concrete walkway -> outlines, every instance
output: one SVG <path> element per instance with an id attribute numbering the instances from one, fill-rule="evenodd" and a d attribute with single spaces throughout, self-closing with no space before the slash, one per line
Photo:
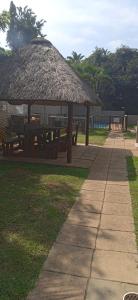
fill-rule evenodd
<path id="1" fill-rule="evenodd" d="M 55 243 L 52 248 L 41 272 L 36 288 L 28 296 L 27 300 L 61 300 L 65 299 L 74 300 L 114 300 L 123 299 L 123 295 L 128 292 L 138 292 L 138 258 L 137 254 L 131 205 L 131 201 L 127 176 L 126 161 L 125 156 L 129 153 L 125 149 L 125 143 L 121 134 L 111 133 L 104 147 L 97 149 L 97 155 L 91 167 L 88 179 L 83 184 L 80 197 L 76 202 L 70 212 L 67 219 L 62 228 Z"/>

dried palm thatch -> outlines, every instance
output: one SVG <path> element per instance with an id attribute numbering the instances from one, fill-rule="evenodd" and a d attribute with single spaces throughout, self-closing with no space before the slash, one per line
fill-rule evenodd
<path id="1" fill-rule="evenodd" d="M 12 104 L 31 104 L 35 103 L 42 104 L 48 104 L 52 105 L 74 103 L 83 104 L 88 103 L 92 105 L 97 105 L 101 104 L 99 98 L 94 93 L 91 88 L 86 85 L 75 73 L 55 47 L 47 40 L 42 40 L 38 39 L 33 41 L 25 47 L 20 49 L 15 55 L 9 58 L 4 62 L 0 64 L 0 100 L 8 100 Z"/>

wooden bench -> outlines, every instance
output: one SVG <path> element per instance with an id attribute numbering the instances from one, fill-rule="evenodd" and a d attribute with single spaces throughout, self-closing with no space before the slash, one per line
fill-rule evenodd
<path id="1" fill-rule="evenodd" d="M 13 154 L 15 149 L 23 148 L 24 140 L 24 138 L 22 137 L 17 136 L 19 137 L 5 137 L 2 142 L 3 155 L 6 156 L 12 155 Z"/>
<path id="2" fill-rule="evenodd" d="M 61 129 L 60 130 L 60 135 L 58 139 L 58 151 L 61 152 L 66 152 L 67 150 L 67 129 L 65 128 Z"/>
<path id="3" fill-rule="evenodd" d="M 68 141 L 67 137 L 68 137 L 67 129 L 62 129 L 60 133 L 59 142 L 59 151 L 63 152 L 67 151 L 67 139 Z M 77 145 L 78 129 L 79 128 L 77 124 L 73 129 L 72 134 L 72 144 L 73 146 Z"/>
<path id="4" fill-rule="evenodd" d="M 43 158 L 50 159 L 56 159 L 58 155 L 58 141 L 52 139 L 53 132 L 50 129 L 46 130 L 43 128 L 33 128 L 31 131 L 31 129 L 25 132 L 24 147 L 24 156 L 29 157 Z"/>

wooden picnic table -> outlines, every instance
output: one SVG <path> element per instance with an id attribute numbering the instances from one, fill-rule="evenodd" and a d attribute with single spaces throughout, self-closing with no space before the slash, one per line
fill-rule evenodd
<path id="1" fill-rule="evenodd" d="M 24 156 L 28 157 L 57 158 L 58 154 L 58 152 L 63 151 L 61 152 L 67 151 L 67 141 L 68 133 L 67 128 L 49 128 L 41 126 L 30 126 L 33 124 L 26 124 L 25 128 L 24 129 L 24 134 L 18 134 L 16 137 L 6 138 L 3 143 L 3 154 L 8 156 L 9 155 L 15 154 L 15 150 L 19 149 L 23 151 L 19 152 Z M 77 139 L 78 127 L 74 130 L 72 138 L 72 144 L 76 146 Z"/>
<path id="2" fill-rule="evenodd" d="M 24 140 L 24 136 L 20 135 L 17 136 L 13 137 L 4 137 L 6 138 L 2 141 L 3 155 L 5 156 L 12 155 L 14 151 L 14 146 L 16 149 L 24 147 L 23 146 Z"/>
<path id="3" fill-rule="evenodd" d="M 58 152 L 58 144 L 60 136 L 60 130 L 57 128 L 33 127 L 35 128 L 28 127 L 25 129 L 24 136 L 24 152 L 25 156 L 29 156 L 33 157 L 35 156 L 49 158 L 57 158 Z"/>

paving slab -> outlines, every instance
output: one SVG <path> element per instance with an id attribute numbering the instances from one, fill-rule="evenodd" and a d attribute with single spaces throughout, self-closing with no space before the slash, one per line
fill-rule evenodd
<path id="1" fill-rule="evenodd" d="M 120 193 L 118 193 L 106 192 L 104 200 L 106 203 L 106 201 L 112 203 L 131 203 L 131 198 L 130 194 Z"/>
<path id="2" fill-rule="evenodd" d="M 113 148 L 113 150 L 111 158 L 112 162 L 114 160 L 119 160 L 117 159 L 122 160 L 124 160 L 126 156 L 126 153 L 125 149 L 122 149 L 120 153 L 118 153 L 118 151 L 114 150 L 116 151 L 115 153 Z"/>
<path id="3" fill-rule="evenodd" d="M 136 284 L 138 284 L 138 255 L 136 254 L 122 252 L 108 251 L 100 250 L 96 250 L 94 254 L 92 268 L 92 272 L 91 277 L 93 278 L 97 278 L 111 280 L 129 283 Z"/>
<path id="4" fill-rule="evenodd" d="M 126 170 L 126 166 L 122 164 L 113 163 L 115 164 L 110 164 L 109 169 L 110 171 L 112 168 L 113 172 L 115 170 L 121 170 L 119 171 L 123 170 L 121 171 L 125 170 L 124 171 Z"/>
<path id="5" fill-rule="evenodd" d="M 108 214 L 120 216 L 131 216 L 132 218 L 132 210 L 131 205 L 130 203 L 126 204 L 127 203 L 123 204 L 117 203 L 104 202 L 103 209 L 102 213 L 104 214 Z"/>
<path id="6" fill-rule="evenodd" d="M 107 184 L 115 184 L 126 185 L 127 184 L 128 186 L 128 179 L 126 175 L 122 176 L 123 175 L 118 175 L 110 174 L 112 175 L 108 175 L 108 179 Z"/>
<path id="7" fill-rule="evenodd" d="M 129 194 L 129 187 L 127 186 L 119 185 L 121 186 L 117 185 L 107 185 L 106 188 L 106 192 L 118 193 L 122 194 L 121 193 Z"/>
<path id="8" fill-rule="evenodd" d="M 91 162 L 92 164 L 91 160 L 85 159 L 81 159 L 83 158 L 79 159 L 74 159 L 72 160 L 72 164 L 71 165 L 75 167 L 90 168 L 91 166 Z M 68 164 L 65 165 L 68 166 Z"/>
<path id="9" fill-rule="evenodd" d="M 78 277 L 64 274 L 61 274 L 53 272 L 44 271 L 41 275 L 37 284 L 36 288 L 28 295 L 27 300 L 61 300 L 65 299 L 74 300 L 84 300 L 84 297 L 87 283 L 87 279 L 85 278 Z"/>
<path id="10" fill-rule="evenodd" d="M 111 160 L 111 164 L 117 164 L 115 163 L 119 164 L 122 164 L 126 166 L 126 161 L 124 155 L 118 156 L 112 155 Z"/>
<path id="11" fill-rule="evenodd" d="M 123 296 L 127 293 L 129 292 L 133 292 L 138 293 L 138 286 L 135 285 L 118 282 L 104 280 L 94 279 L 90 279 L 87 293 L 86 300 L 104 300 L 102 299 L 109 300 L 123 300 Z"/>
<path id="12" fill-rule="evenodd" d="M 126 167 L 123 167 L 123 168 L 119 166 L 116 166 L 112 167 L 114 166 L 109 166 L 109 174 L 112 173 L 112 174 L 115 173 L 119 173 L 117 172 L 122 173 L 126 175 L 127 175 Z"/>
<path id="13" fill-rule="evenodd" d="M 125 186 L 129 187 L 129 184 L 127 179 L 123 180 L 123 178 L 119 180 L 119 179 L 117 176 L 115 181 L 115 177 L 112 177 L 112 180 L 111 177 L 108 177 L 107 185 L 116 185 L 114 186 L 118 185 L 121 186 Z"/>
<path id="14" fill-rule="evenodd" d="M 93 250 L 69 245 L 66 245 L 55 243 L 52 248 L 45 263 L 44 262 L 43 270 L 45 270 L 59 272 L 71 275 L 73 275 L 85 277 L 89 277 L 90 275 L 90 265 L 93 252 Z"/>
<path id="15" fill-rule="evenodd" d="M 95 247 L 97 233 L 97 229 L 95 228 L 79 226 L 69 224 L 65 223 L 60 232 L 56 241 L 62 243 L 69 245 L 73 245 L 87 248 L 91 248 L 94 249 Z"/>
<path id="16" fill-rule="evenodd" d="M 106 180 L 92 179 L 87 179 L 86 181 L 85 179 L 85 184 L 98 185 L 104 185 L 105 187 L 106 183 Z"/>
<path id="17" fill-rule="evenodd" d="M 101 201 L 85 200 L 79 200 L 73 205 L 73 209 L 83 211 L 98 213 L 101 213 L 102 209 L 103 202 Z"/>
<path id="18" fill-rule="evenodd" d="M 108 170 L 108 164 L 103 164 L 98 162 L 94 162 L 93 167 L 93 168 L 95 171 L 96 172 L 100 171 L 102 168 L 106 173 Z"/>
<path id="19" fill-rule="evenodd" d="M 80 200 L 85 202 L 85 200 L 89 201 L 93 200 L 94 201 L 103 201 L 104 197 L 104 192 L 92 191 L 87 191 L 82 189 L 80 193 Z"/>
<path id="20" fill-rule="evenodd" d="M 127 179 L 128 181 L 128 174 L 126 170 L 122 171 L 118 170 L 115 170 L 109 169 L 108 176 L 108 178 L 111 176 L 115 178 L 116 181 L 118 177 L 118 180 L 120 180 L 120 178 L 124 178 L 124 180 Z"/>
<path id="21" fill-rule="evenodd" d="M 96 243 L 96 249 L 106 250 L 119 251 L 134 253 L 137 253 L 135 233 L 129 232 L 125 232 L 109 230 L 104 230 L 100 229 L 98 233 L 98 235 Z"/>
<path id="22" fill-rule="evenodd" d="M 89 173 L 88 178 L 90 180 L 94 180 L 94 181 L 96 180 L 100 180 L 102 183 L 102 181 L 106 181 L 107 179 L 107 177 L 108 171 L 105 171 L 101 173 L 100 170 L 95 172 L 94 173 L 94 169 L 91 169 L 93 170 Z"/>
<path id="23" fill-rule="evenodd" d="M 90 213 L 82 211 L 74 210 L 72 209 L 68 216 L 67 220 L 66 221 L 66 222 L 72 224 L 85 226 L 98 228 L 100 219 L 100 214 L 92 213 Z"/>
<path id="24" fill-rule="evenodd" d="M 134 232 L 134 222 L 132 217 L 128 216 L 122 216 L 112 215 L 108 215 L 102 214 L 101 221 L 101 229 L 108 229 L 112 230 L 125 231 Z"/>
<path id="25" fill-rule="evenodd" d="M 102 183 L 102 181 L 99 183 L 95 183 L 90 181 L 85 183 L 84 183 L 82 187 L 82 189 L 92 191 L 103 191 L 104 193 L 106 185 L 105 183 Z"/>

